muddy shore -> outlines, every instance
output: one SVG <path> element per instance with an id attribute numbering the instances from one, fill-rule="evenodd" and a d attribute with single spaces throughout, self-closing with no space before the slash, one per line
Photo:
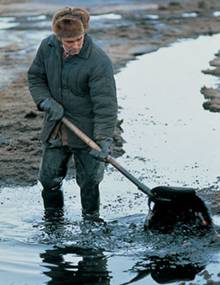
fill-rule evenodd
<path id="1" fill-rule="evenodd" d="M 161 47 L 169 45 L 179 39 L 197 37 L 201 35 L 211 35 L 220 32 L 220 18 L 218 14 L 220 10 L 220 1 L 151 1 L 147 1 L 143 4 L 115 5 L 88 7 L 92 15 L 107 13 L 114 13 L 122 17 L 116 25 L 110 25 L 106 30 L 99 26 L 91 26 L 90 33 L 94 38 L 106 51 L 112 59 L 116 74 L 129 61 L 134 59 L 138 55 L 154 51 Z M 0 178 L 0 185 L 30 185 L 36 183 L 41 154 L 41 144 L 39 137 L 43 116 L 37 110 L 30 96 L 27 85 L 26 71 L 32 60 L 36 46 L 32 42 L 24 43 L 25 47 L 28 45 L 33 47 L 22 58 L 20 55 L 23 47 L 16 42 L 13 44 L 0 46 L 0 54 L 1 66 L 6 73 L 10 70 L 4 83 L 0 89 L 0 116 L 1 120 L 0 129 L 0 167 L 1 171 Z M 15 17 L 22 19 L 28 16 L 45 15 L 49 20 L 58 5 L 46 5 L 28 1 L 24 2 L 20 1 L 0 1 L 0 17 Z M 218 90 L 213 90 L 203 87 L 201 92 L 209 102 L 204 102 L 204 108 L 214 111 L 220 111 L 220 96 Z M 210 60 L 216 71 L 204 71 L 219 76 L 219 59 Z M 116 146 L 120 144 L 120 128 L 115 137 Z M 36 32 L 25 25 L 21 28 L 28 33 Z"/>

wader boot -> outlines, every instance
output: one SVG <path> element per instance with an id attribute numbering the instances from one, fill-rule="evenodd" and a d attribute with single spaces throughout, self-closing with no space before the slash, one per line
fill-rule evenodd
<path id="1" fill-rule="evenodd" d="M 43 189 L 42 191 L 42 195 L 45 211 L 45 219 L 59 219 L 63 217 L 63 210 L 64 202 L 63 193 L 60 189 L 60 187 L 53 188 L 49 190 L 47 189 Z"/>
<path id="2" fill-rule="evenodd" d="M 100 204 L 99 185 L 95 185 L 88 188 L 87 187 L 83 188 L 81 188 L 81 196 L 82 212 L 82 216 L 84 221 L 87 221 L 97 223 L 105 223 L 105 222 L 100 216 L 99 212 Z"/>

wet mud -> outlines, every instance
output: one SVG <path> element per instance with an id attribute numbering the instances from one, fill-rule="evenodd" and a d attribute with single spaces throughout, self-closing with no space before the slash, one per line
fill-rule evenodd
<path id="1" fill-rule="evenodd" d="M 203 104 L 204 109 L 213 112 L 220 112 L 220 93 L 219 86 L 218 86 L 215 88 L 210 88 L 206 86 L 203 86 L 201 89 L 201 93 L 203 94 L 205 101 Z M 202 71 L 204 72 L 202 73 L 214 76 L 218 78 L 220 77 L 220 51 L 217 51 L 214 59 L 210 60 L 209 65 L 210 63 L 210 68 Z"/>

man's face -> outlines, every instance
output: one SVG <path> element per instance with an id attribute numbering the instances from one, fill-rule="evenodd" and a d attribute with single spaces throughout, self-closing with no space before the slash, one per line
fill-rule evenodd
<path id="1" fill-rule="evenodd" d="M 84 39 L 84 34 L 81 35 L 76 37 L 61 38 L 61 41 L 65 50 L 68 51 L 73 55 L 79 54 L 80 51 L 83 45 Z"/>

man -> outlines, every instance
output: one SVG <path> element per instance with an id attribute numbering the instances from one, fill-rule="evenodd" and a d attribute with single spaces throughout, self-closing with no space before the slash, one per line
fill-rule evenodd
<path id="1" fill-rule="evenodd" d="M 83 218 L 87 220 L 100 221 L 99 212 L 99 185 L 103 178 L 105 162 L 101 161 L 101 157 L 109 152 L 117 115 L 117 107 L 116 90 L 111 61 L 102 49 L 96 46 L 88 34 L 89 13 L 81 8 L 65 8 L 55 13 L 52 22 L 53 34 L 42 41 L 35 58 L 28 72 L 29 90 L 39 110 L 45 112 L 44 124 L 42 132 L 43 150 L 43 155 L 40 168 L 39 179 L 43 187 L 42 194 L 45 210 L 50 211 L 62 209 L 64 205 L 63 199 L 62 182 L 66 175 L 68 161 L 73 155 L 76 169 L 76 180 L 80 190 Z M 86 145 L 61 123 L 63 115 L 71 121 L 101 146 L 102 154 L 99 160 L 95 159 Z"/>

